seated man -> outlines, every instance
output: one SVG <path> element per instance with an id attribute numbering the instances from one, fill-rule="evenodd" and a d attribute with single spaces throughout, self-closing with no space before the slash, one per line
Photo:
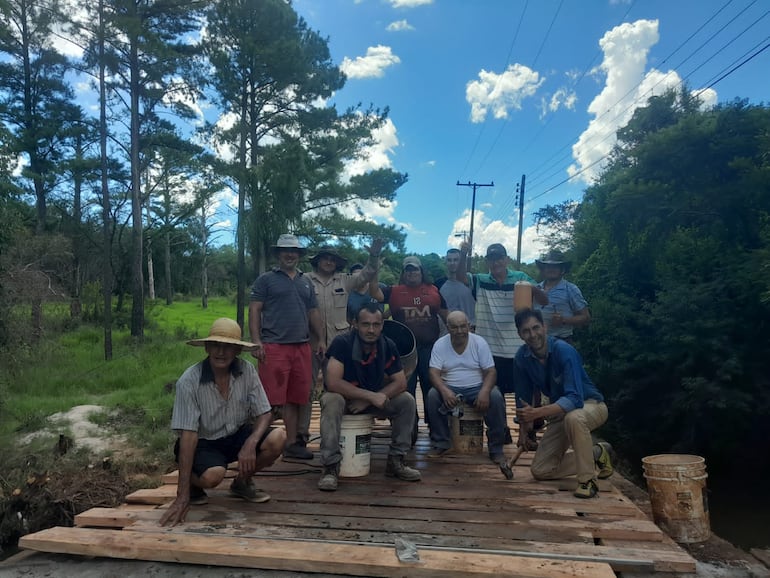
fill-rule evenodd
<path id="1" fill-rule="evenodd" d="M 272 420 L 271 408 L 254 365 L 237 358 L 242 349 L 253 349 L 256 345 L 241 340 L 241 328 L 235 321 L 222 317 L 213 323 L 208 337 L 189 341 L 190 345 L 205 347 L 207 358 L 187 369 L 177 382 L 171 427 L 180 435 L 174 449 L 179 469 L 177 497 L 160 520 L 161 525 L 173 525 L 184 521 L 190 504 L 204 504 L 208 501 L 204 488 L 214 488 L 224 480 L 228 463 L 238 460 L 239 472 L 230 487 L 230 494 L 252 502 L 266 502 L 270 496 L 254 487 L 250 478 L 255 472 L 269 466 L 280 456 L 286 437 L 284 430 L 269 428 Z"/>
<path id="2" fill-rule="evenodd" d="M 587 375 L 578 352 L 566 342 L 547 336 L 541 312 L 525 309 L 516 314 L 515 322 L 519 335 L 525 343 L 517 353 L 514 366 L 515 376 L 514 380 L 517 402 L 517 414 L 520 424 L 519 445 L 524 445 L 534 421 L 541 418 L 548 419 L 548 425 L 533 459 L 531 470 L 536 480 L 560 479 L 572 475 L 577 476 L 578 486 L 573 495 L 580 498 L 593 498 L 598 492 L 595 467 L 598 467 L 598 478 L 603 479 L 613 474 L 607 443 L 594 444 L 590 433 L 604 424 L 609 414 L 602 395 Z M 533 407 L 527 403 L 539 391 L 553 402 L 540 407 Z"/>
<path id="3" fill-rule="evenodd" d="M 337 490 L 340 465 L 342 457 L 339 443 L 342 418 L 345 413 L 356 414 L 366 413 L 391 420 L 392 434 L 385 475 L 407 481 L 419 481 L 421 477 L 420 471 L 404 465 L 404 458 L 411 446 L 411 435 L 416 406 L 413 396 L 406 391 L 406 380 L 396 345 L 383 334 L 383 315 L 377 303 L 367 303 L 358 311 L 350 332 L 335 337 L 326 354 L 328 361 L 325 379 L 326 390 L 321 399 L 321 459 L 324 469 L 318 484 L 319 490 L 332 491 Z"/>
<path id="4" fill-rule="evenodd" d="M 447 318 L 448 334 L 440 338 L 434 345 L 430 360 L 430 373 L 432 388 L 428 395 L 428 411 L 432 427 L 431 432 L 432 449 L 428 456 L 437 457 L 450 451 L 452 445 L 447 414 L 460 403 L 459 394 L 464 402 L 473 405 L 479 412 L 483 413 L 488 432 L 488 446 L 490 459 L 496 463 L 505 459 L 503 448 L 505 436 L 505 399 L 495 384 L 497 379 L 495 365 L 489 345 L 481 336 L 470 332 L 469 318 L 461 311 L 452 311 Z"/>

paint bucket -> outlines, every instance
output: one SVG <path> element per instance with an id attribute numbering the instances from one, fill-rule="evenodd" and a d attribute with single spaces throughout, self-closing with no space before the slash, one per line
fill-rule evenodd
<path id="1" fill-rule="evenodd" d="M 417 359 L 416 340 L 411 330 L 405 325 L 398 321 L 390 319 L 385 319 L 383 329 L 383 334 L 394 342 L 400 355 L 402 365 L 407 381 L 417 367 Z"/>
<path id="2" fill-rule="evenodd" d="M 451 425 L 453 452 L 461 454 L 470 454 L 481 453 L 483 450 L 483 442 L 484 426 L 483 415 L 477 411 L 471 406 L 463 405 L 463 412 L 461 416 L 451 415 Z"/>
<path id="3" fill-rule="evenodd" d="M 523 281 L 517 281 L 514 286 L 514 291 L 513 302 L 514 312 L 518 312 L 524 309 L 532 309 L 533 305 L 533 295 L 532 286 L 529 282 Z"/>
<path id="4" fill-rule="evenodd" d="M 692 455 L 667 454 L 644 457 L 642 461 L 655 523 L 677 542 L 686 543 L 702 542 L 710 537 L 710 529 L 706 485 L 707 474 L 703 457 Z"/>
<path id="5" fill-rule="evenodd" d="M 367 414 L 351 415 L 342 416 L 340 435 L 340 442 L 342 458 L 339 473 L 339 477 L 359 477 L 368 475 L 370 470 L 371 452 L 371 441 L 374 416 Z"/>

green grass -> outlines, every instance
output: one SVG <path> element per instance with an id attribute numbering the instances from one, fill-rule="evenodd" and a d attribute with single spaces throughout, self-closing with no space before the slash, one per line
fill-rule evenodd
<path id="1" fill-rule="evenodd" d="M 186 345 L 186 340 L 207 335 L 212 322 L 219 317 L 235 317 L 234 305 L 225 298 L 210 299 L 207 310 L 202 309 L 199 301 L 177 302 L 170 306 L 156 302 L 146 307 L 147 324 L 143 343 L 137 344 L 125 330 L 113 330 L 113 358 L 110 362 L 104 360 L 102 327 L 81 324 L 66 332 L 53 335 L 54 331 L 47 329 L 43 340 L 34 348 L 15 352 L 15 370 L 3 378 L 0 390 L 0 435 L 1 445 L 13 448 L 13 441 L 18 434 L 39 430 L 45 425 L 47 416 L 83 404 L 95 404 L 116 411 L 117 417 L 97 416 L 93 419 L 106 428 L 126 434 L 149 454 L 170 456 L 171 433 L 169 426 L 173 401 L 173 384 L 185 369 L 205 356 L 203 348 Z M 61 312 L 57 310 L 51 321 L 59 330 L 62 326 Z"/>

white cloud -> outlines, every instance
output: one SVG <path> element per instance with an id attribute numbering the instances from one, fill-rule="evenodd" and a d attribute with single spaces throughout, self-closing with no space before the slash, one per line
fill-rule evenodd
<path id="1" fill-rule="evenodd" d="M 574 111 L 577 100 L 577 96 L 575 92 L 566 88 L 559 88 L 549 99 L 544 96 L 541 100 L 541 119 L 549 113 L 555 112 L 562 108 Z"/>
<path id="2" fill-rule="evenodd" d="M 479 73 L 479 80 L 469 81 L 466 86 L 466 100 L 471 106 L 471 120 L 475 123 L 483 122 L 490 111 L 495 118 L 507 118 L 509 110 L 520 110 L 522 101 L 526 98 L 533 96 L 545 80 L 536 72 L 521 64 L 511 64 L 502 75 L 487 71 L 482 69 Z"/>
<path id="3" fill-rule="evenodd" d="M 374 77 L 378 78 L 383 77 L 385 69 L 396 64 L 400 63 L 400 58 L 393 54 L 389 46 L 378 45 L 373 47 L 368 47 L 366 56 L 360 56 L 352 60 L 346 56 L 339 68 L 350 78 L 369 78 Z"/>
<path id="4" fill-rule="evenodd" d="M 484 211 L 477 209 L 474 214 L 474 226 L 473 255 L 484 255 L 488 246 L 494 243 L 500 243 L 505 246 L 509 256 L 515 260 L 517 251 L 518 235 L 518 227 L 509 225 L 499 220 L 490 221 Z M 545 249 L 534 226 L 523 229 L 521 258 L 524 263 L 532 262 L 541 256 Z M 447 247 L 459 247 L 463 237 L 455 237 L 455 233 L 470 231 L 470 210 L 466 209 L 462 215 L 454 222 L 452 230 L 447 238 Z"/>
<path id="5" fill-rule="evenodd" d="M 381 126 L 372 132 L 374 143 L 372 146 L 365 150 L 361 158 L 356 159 L 347 164 L 344 171 L 343 180 L 347 181 L 352 176 L 366 173 L 372 170 L 392 167 L 392 162 L 390 156 L 399 144 L 396 127 L 389 117 Z"/>
<path id="6" fill-rule="evenodd" d="M 432 4 L 434 0 L 388 0 L 393 8 L 411 8 L 419 6 Z"/>
<path id="7" fill-rule="evenodd" d="M 574 163 L 568 169 L 568 174 L 590 183 L 600 174 L 606 162 L 606 157 L 616 142 L 616 131 L 627 124 L 637 108 L 645 106 L 650 97 L 664 94 L 668 89 L 681 87 L 682 80 L 675 70 L 665 72 L 654 69 L 646 70 L 649 51 L 659 40 L 658 20 L 641 20 L 631 23 L 625 23 L 607 32 L 599 42 L 604 54 L 604 59 L 598 70 L 606 76 L 603 89 L 588 106 L 588 112 L 595 116 L 573 146 Z M 706 107 L 716 103 L 716 93 L 712 90 L 706 90 L 700 96 Z"/>
<path id="8" fill-rule="evenodd" d="M 386 27 L 386 31 L 392 32 L 407 31 L 416 30 L 412 25 L 410 25 L 406 19 L 402 19 L 404 20 L 400 20 L 392 22 Z"/>

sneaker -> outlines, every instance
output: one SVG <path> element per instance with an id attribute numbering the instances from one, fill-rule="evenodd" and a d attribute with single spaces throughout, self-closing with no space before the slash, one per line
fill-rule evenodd
<path id="1" fill-rule="evenodd" d="M 448 455 L 452 453 L 452 447 L 447 448 L 443 448 L 433 447 L 426 454 L 427 458 L 437 458 Z"/>
<path id="2" fill-rule="evenodd" d="M 319 490 L 324 491 L 335 491 L 338 486 L 338 480 L 340 463 L 327 466 L 324 466 L 323 474 L 317 485 Z"/>
<path id="3" fill-rule="evenodd" d="M 236 478 L 233 481 L 230 487 L 230 494 L 248 501 L 256 503 L 262 503 L 270 500 L 270 495 L 261 490 L 255 488 L 251 479 L 246 481 Z"/>
<path id="4" fill-rule="evenodd" d="M 421 476 L 419 470 L 409 467 L 404 464 L 404 456 L 396 455 L 390 455 L 388 458 L 385 473 L 386 476 L 393 477 L 406 481 L 421 481 Z"/>
<path id="5" fill-rule="evenodd" d="M 297 443 L 293 443 L 293 444 L 286 446 L 283 451 L 283 455 L 285 458 L 289 458 L 305 460 L 312 460 L 314 456 L 313 452 L 309 450 L 304 446 Z"/>
<path id="6" fill-rule="evenodd" d="M 606 479 L 613 475 L 614 471 L 611 461 L 610 453 L 611 445 L 606 442 L 600 442 L 596 444 L 600 449 L 600 453 L 599 457 L 595 459 L 595 462 L 599 471 L 597 477 L 600 479 Z"/>
<path id="7" fill-rule="evenodd" d="M 504 432 L 504 445 L 509 445 L 513 444 L 513 441 L 510 428 L 506 425 Z"/>
<path id="8" fill-rule="evenodd" d="M 579 483 L 577 488 L 574 492 L 574 496 L 580 498 L 587 499 L 592 498 L 596 496 L 598 492 L 598 487 L 595 481 L 593 479 L 583 483 Z"/>
<path id="9" fill-rule="evenodd" d="M 500 464 L 506 462 L 506 458 L 504 454 L 502 453 L 490 453 L 489 456 L 490 460 L 494 463 L 499 465 Z"/>
<path id="10" fill-rule="evenodd" d="M 189 501 L 190 505 L 204 505 L 208 503 L 208 497 L 206 493 L 202 488 L 192 485 L 190 487 L 190 499 Z"/>

